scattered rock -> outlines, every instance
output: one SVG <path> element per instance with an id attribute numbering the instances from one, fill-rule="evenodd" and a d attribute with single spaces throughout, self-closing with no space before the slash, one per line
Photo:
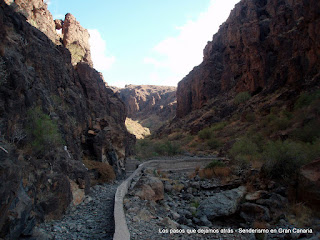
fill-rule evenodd
<path id="1" fill-rule="evenodd" d="M 267 194 L 267 192 L 262 190 L 260 190 L 252 193 L 248 193 L 245 197 L 246 200 L 249 201 L 255 201 L 260 199 L 263 195 Z"/>
<path id="2" fill-rule="evenodd" d="M 177 229 L 179 226 L 180 225 L 176 222 L 172 220 L 168 217 L 165 217 L 161 222 L 165 227 L 173 229 Z"/>
<path id="3" fill-rule="evenodd" d="M 148 200 L 158 201 L 164 198 L 164 187 L 162 181 L 158 178 L 154 177 L 147 175 L 149 176 L 142 177 L 137 184 L 134 189 L 136 191 L 135 195 L 140 197 L 141 199 Z"/>
<path id="4" fill-rule="evenodd" d="M 246 192 L 246 188 L 243 186 L 238 187 L 238 188 L 217 193 L 216 193 L 212 196 L 207 198 L 207 199 L 201 201 L 198 209 L 199 211 L 198 215 L 201 214 L 206 215 L 209 220 L 212 220 L 217 217 L 224 216 L 228 216 L 235 213 L 237 211 L 240 202 Z"/>
<path id="5" fill-rule="evenodd" d="M 148 221 L 152 218 L 154 218 L 149 211 L 145 209 L 142 209 L 138 212 L 137 217 L 140 219 L 138 220 Z"/>
<path id="6" fill-rule="evenodd" d="M 240 214 L 240 215 L 246 222 L 253 223 L 254 221 L 258 221 L 261 222 L 266 221 L 264 222 L 270 221 L 270 216 L 269 209 L 263 206 L 257 204 L 251 203 L 245 203 L 241 205 Z"/>

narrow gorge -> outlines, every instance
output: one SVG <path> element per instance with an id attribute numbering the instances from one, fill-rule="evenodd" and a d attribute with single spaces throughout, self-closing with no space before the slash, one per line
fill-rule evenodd
<path id="1" fill-rule="evenodd" d="M 320 239 L 320 2 L 316 0 L 242 0 L 237 3 L 227 19 L 204 47 L 202 62 L 193 68 L 175 87 L 169 86 L 128 84 L 121 88 L 109 85 L 103 75 L 94 68 L 89 31 L 82 26 L 74 15 L 67 13 L 63 19 L 54 19 L 48 9 L 47 0 L 0 0 L 0 240 L 35 239 L 230 239 Z"/>

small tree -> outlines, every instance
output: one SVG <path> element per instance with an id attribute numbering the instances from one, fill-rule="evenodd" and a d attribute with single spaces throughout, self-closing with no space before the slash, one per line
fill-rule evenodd
<path id="1" fill-rule="evenodd" d="M 27 130 L 31 138 L 31 145 L 36 152 L 40 154 L 43 154 L 50 149 L 57 147 L 63 144 L 64 142 L 60 133 L 56 122 L 50 119 L 50 117 L 42 112 L 42 111 L 39 107 L 35 107 L 28 111 L 28 125 Z"/>

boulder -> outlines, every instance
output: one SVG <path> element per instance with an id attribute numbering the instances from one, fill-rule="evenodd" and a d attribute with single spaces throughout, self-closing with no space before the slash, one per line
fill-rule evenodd
<path id="1" fill-rule="evenodd" d="M 248 201 L 254 201 L 259 200 L 262 196 L 266 194 L 268 192 L 261 190 L 251 193 L 246 194 L 245 199 Z"/>
<path id="2" fill-rule="evenodd" d="M 79 185 L 77 184 L 73 181 L 69 179 L 70 184 L 71 188 L 72 198 L 72 204 L 75 206 L 79 205 L 83 201 L 85 197 L 85 193 L 84 189 L 80 189 Z"/>
<path id="3" fill-rule="evenodd" d="M 198 209 L 199 213 L 197 213 L 201 216 L 202 215 L 206 215 L 209 220 L 211 220 L 217 217 L 226 216 L 233 214 L 238 210 L 239 204 L 241 200 L 244 196 L 246 192 L 246 187 L 242 186 L 239 187 L 231 190 L 223 191 L 216 193 L 212 196 L 200 202 L 200 205 Z"/>
<path id="4" fill-rule="evenodd" d="M 135 195 L 140 197 L 141 199 L 148 200 L 156 201 L 160 200 L 164 198 L 164 186 L 161 180 L 158 178 L 150 176 L 143 176 L 139 181 L 135 187 L 135 191 L 136 191 Z"/>
<path id="5" fill-rule="evenodd" d="M 263 206 L 257 204 L 251 203 L 245 203 L 241 205 L 240 214 L 241 217 L 247 222 L 253 223 L 255 221 L 260 221 L 258 222 L 264 221 L 268 221 L 270 220 L 270 216 L 269 209 Z"/>

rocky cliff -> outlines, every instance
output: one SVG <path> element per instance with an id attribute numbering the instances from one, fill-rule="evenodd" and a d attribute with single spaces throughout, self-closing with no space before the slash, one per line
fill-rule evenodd
<path id="1" fill-rule="evenodd" d="M 63 36 L 56 34 L 56 25 L 42 0 L 32 1 L 7 1 L 10 6 L 0 1 L 0 160 L 0 207 L 1 211 L 0 222 L 0 238 L 15 239 L 32 235 L 33 226 L 38 222 L 59 218 L 69 206 L 77 204 L 90 189 L 90 173 L 81 160 L 88 159 L 107 163 L 112 166 L 119 177 L 124 169 L 125 159 L 135 138 L 125 129 L 126 110 L 123 103 L 113 91 L 107 87 L 100 74 L 91 67 L 89 47 L 87 40 L 89 36 L 72 15 L 67 14 L 63 26 Z M 79 28 L 81 34 L 77 35 L 72 34 L 73 31 L 79 33 Z M 72 51 L 71 45 L 80 51 Z"/>
<path id="2" fill-rule="evenodd" d="M 119 89 L 114 90 L 119 93 L 121 98 L 127 107 L 128 117 L 133 119 L 139 121 L 142 126 L 149 128 L 153 131 L 162 125 L 162 123 L 173 118 L 175 116 L 176 106 L 176 88 L 167 86 L 141 85 L 126 85 L 125 88 Z"/>
<path id="3" fill-rule="evenodd" d="M 248 91 L 251 95 L 271 93 L 283 87 L 295 89 L 297 96 L 302 89 L 311 88 L 319 83 L 320 51 L 320 2 L 316 0 L 305 1 L 301 0 L 296 1 L 286 0 L 242 0 L 232 11 L 227 21 L 221 25 L 219 31 L 207 45 L 204 50 L 203 62 L 192 70 L 178 85 L 177 94 L 177 117 L 181 119 L 193 111 L 204 107 L 214 100 L 223 99 L 224 104 L 238 93 Z"/>

